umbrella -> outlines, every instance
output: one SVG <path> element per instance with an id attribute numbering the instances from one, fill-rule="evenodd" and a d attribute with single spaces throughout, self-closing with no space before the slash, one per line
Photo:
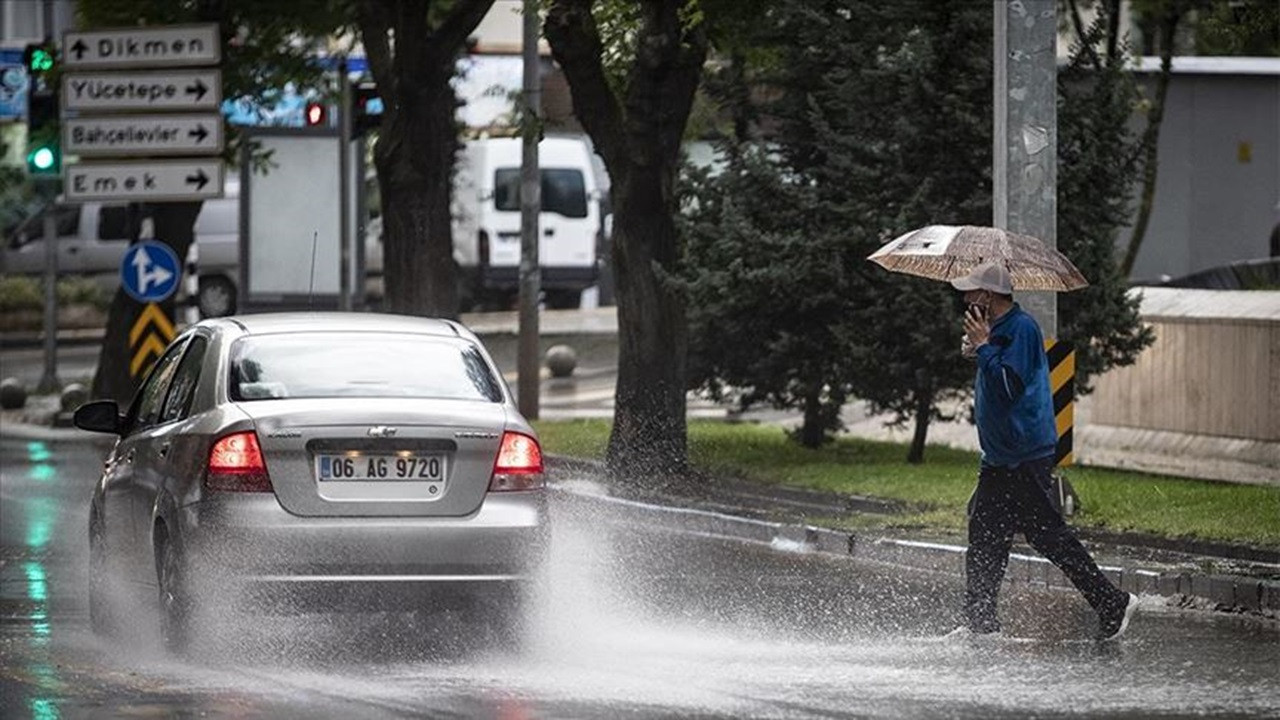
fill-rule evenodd
<path id="1" fill-rule="evenodd" d="M 888 270 L 938 280 L 948 281 L 966 275 L 977 265 L 987 262 L 1002 262 L 1009 271 L 1014 290 L 1070 291 L 1087 286 L 1088 282 L 1075 266 L 1064 255 L 1035 238 L 992 227 L 931 225 L 906 233 L 887 243 L 867 258 Z"/>

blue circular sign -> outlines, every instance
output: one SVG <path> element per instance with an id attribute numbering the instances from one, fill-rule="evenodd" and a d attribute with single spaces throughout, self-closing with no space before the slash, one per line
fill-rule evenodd
<path id="1" fill-rule="evenodd" d="M 129 296 L 140 302 L 159 302 L 171 296 L 175 291 L 181 278 L 180 266 L 177 256 L 169 246 L 152 240 L 143 240 L 129 247 L 121 262 L 122 287 Z"/>

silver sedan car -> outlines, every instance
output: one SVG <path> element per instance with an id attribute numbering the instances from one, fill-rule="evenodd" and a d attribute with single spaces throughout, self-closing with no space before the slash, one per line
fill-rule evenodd
<path id="1" fill-rule="evenodd" d="M 292 313 L 209 319 L 184 331 L 154 364 L 127 411 L 112 401 L 88 402 L 74 414 L 77 427 L 119 435 L 92 497 L 90 521 L 90 608 L 95 631 L 110 632 L 136 607 L 156 606 L 161 639 L 171 649 L 184 649 L 203 614 L 273 602 L 294 610 L 482 608 L 479 621 L 515 627 L 524 595 L 545 552 L 547 509 L 540 444 L 483 345 L 466 327 L 451 321 L 376 314 Z"/>

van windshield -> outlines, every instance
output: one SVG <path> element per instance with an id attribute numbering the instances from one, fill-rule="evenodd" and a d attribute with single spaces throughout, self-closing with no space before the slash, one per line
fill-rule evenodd
<path id="1" fill-rule="evenodd" d="M 541 170 L 542 212 L 554 212 L 570 218 L 585 218 L 589 215 L 583 174 L 580 170 L 563 168 L 546 168 Z M 503 168 L 495 171 L 495 204 L 498 211 L 520 211 L 520 168 Z"/>

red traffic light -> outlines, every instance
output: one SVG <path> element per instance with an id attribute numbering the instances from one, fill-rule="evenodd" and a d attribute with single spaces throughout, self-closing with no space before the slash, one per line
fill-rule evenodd
<path id="1" fill-rule="evenodd" d="M 327 124 L 327 108 L 322 103 L 314 102 L 309 102 L 305 108 L 305 122 L 307 126 L 321 126 Z"/>

